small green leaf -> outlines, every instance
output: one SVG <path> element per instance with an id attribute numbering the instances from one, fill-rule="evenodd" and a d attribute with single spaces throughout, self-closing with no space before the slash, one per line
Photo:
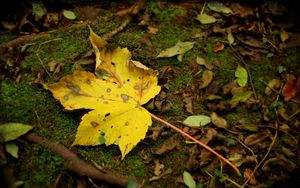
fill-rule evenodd
<path id="1" fill-rule="evenodd" d="M 196 188 L 196 183 L 190 173 L 186 171 L 184 171 L 183 174 L 183 178 L 185 185 L 189 188 Z"/>
<path id="2" fill-rule="evenodd" d="M 237 102 L 246 102 L 248 99 L 249 98 L 251 97 L 252 93 L 251 91 L 248 91 L 244 92 L 238 93 L 233 96 L 232 101 Z"/>
<path id="3" fill-rule="evenodd" d="M 196 18 L 199 22 L 200 21 L 201 24 L 209 24 L 214 23 L 218 20 L 214 17 L 206 14 L 199 14 L 199 16 L 198 14 Z"/>
<path id="4" fill-rule="evenodd" d="M 220 13 L 224 13 L 226 14 L 233 13 L 232 10 L 221 3 L 216 1 L 211 1 L 213 2 L 208 2 L 207 5 L 210 9 Z"/>
<path id="5" fill-rule="evenodd" d="M 211 122 L 211 118 L 207 116 L 203 115 L 197 115 L 193 116 L 190 116 L 186 118 L 183 122 L 185 124 L 186 124 L 191 127 L 196 128 L 204 126 L 210 123 Z"/>
<path id="6" fill-rule="evenodd" d="M 253 125 L 246 125 L 241 127 L 245 130 L 246 130 L 254 132 L 257 132 L 259 130 L 257 126 Z"/>
<path id="7" fill-rule="evenodd" d="M 283 72 L 287 71 L 287 68 L 283 66 L 279 66 L 278 69 L 278 73 L 281 74 Z"/>
<path id="8" fill-rule="evenodd" d="M 235 76 L 237 77 L 237 81 L 239 85 L 239 86 L 243 87 L 246 86 L 248 78 L 248 75 L 246 69 L 241 66 L 238 66 L 235 72 Z"/>
<path id="9" fill-rule="evenodd" d="M 64 17 L 70 20 L 72 20 L 76 19 L 76 16 L 74 12 L 72 11 L 67 10 L 63 10 L 63 13 Z"/>
<path id="10" fill-rule="evenodd" d="M 32 12 L 36 17 L 41 18 L 43 16 L 47 13 L 47 11 L 42 1 L 35 1 L 37 2 L 33 2 L 32 5 Z"/>
<path id="11" fill-rule="evenodd" d="M 193 48 L 194 44 L 194 42 L 184 42 L 178 41 L 176 45 L 165 50 L 161 52 L 160 53 L 157 57 L 158 58 L 167 57 L 171 57 L 177 55 L 178 55 L 178 60 L 181 61 L 182 59 L 183 54 L 187 52 L 188 51 Z"/>
<path id="12" fill-rule="evenodd" d="M 17 139 L 19 137 L 25 134 L 34 127 L 32 127 L 32 126 L 19 123 L 8 123 L 0 125 L 0 143 L 1 143 Z"/>
<path id="13" fill-rule="evenodd" d="M 11 142 L 7 142 L 6 144 L 5 142 L 5 150 L 14 157 L 17 158 L 18 158 L 18 149 L 19 149 L 17 145 L 15 143 Z"/>
<path id="14" fill-rule="evenodd" d="M 234 42 L 234 38 L 232 34 L 231 29 L 228 29 L 227 32 L 228 36 L 227 34 L 227 39 L 230 45 L 232 45 Z"/>
<path id="15" fill-rule="evenodd" d="M 230 138 L 225 138 L 224 141 L 227 146 L 233 146 L 237 144 L 237 143 L 234 139 Z"/>

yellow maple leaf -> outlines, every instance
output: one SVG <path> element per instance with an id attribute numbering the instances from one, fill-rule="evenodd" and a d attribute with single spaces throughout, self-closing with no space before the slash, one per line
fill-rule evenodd
<path id="1" fill-rule="evenodd" d="M 55 98 L 59 100 L 66 110 L 85 109 L 91 109 L 91 111 L 84 115 L 78 128 L 75 140 L 73 145 L 96 145 L 105 143 L 107 145 L 118 144 L 122 154 L 122 160 L 127 153 L 131 151 L 138 142 L 145 137 L 148 128 L 152 123 L 150 114 L 142 105 L 146 103 L 152 98 L 160 92 L 160 86 L 157 85 L 157 72 L 131 60 L 131 54 L 127 48 L 118 48 L 111 50 L 106 47 L 107 42 L 90 30 L 90 39 L 96 55 L 96 68 L 95 73 L 79 70 L 74 71 L 72 75 L 64 76 L 58 83 L 50 84 L 44 84 L 44 87 L 52 92 Z"/>

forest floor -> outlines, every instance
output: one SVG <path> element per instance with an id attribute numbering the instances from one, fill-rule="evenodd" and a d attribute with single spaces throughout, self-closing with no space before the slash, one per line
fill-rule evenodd
<path id="1" fill-rule="evenodd" d="M 77 1 L 70 3 L 48 1 L 44 3 L 15 1 L 20 4 L 1 8 L 0 55 L 0 124 L 16 122 L 33 126 L 32 132 L 52 142 L 63 145 L 88 164 L 95 166 L 103 171 L 136 179 L 142 186 L 163 187 L 189 187 L 273 187 L 286 187 L 300 185 L 299 175 L 300 79 L 300 17 L 296 6 L 288 1 L 260 1 L 249 3 L 228 0 L 224 3 L 197 1 L 170 2 L 164 1 L 130 1 L 126 3 L 117 1 Z M 132 53 L 132 59 L 158 72 L 158 84 L 161 88 L 160 93 L 143 106 L 150 112 L 171 123 L 216 151 L 233 163 L 240 171 L 241 175 L 206 149 L 185 138 L 181 134 L 153 119 L 145 138 L 141 141 L 121 160 L 121 153 L 118 146 L 72 146 L 81 118 L 88 110 L 67 111 L 53 96 L 51 92 L 43 88 L 43 83 L 53 83 L 81 68 L 92 73 L 95 66 L 95 58 L 89 38 L 90 26 L 97 35 L 106 39 L 111 48 L 119 47 L 126 48 Z M 21 137 L 15 141 L 19 149 L 17 158 L 13 157 L 0 147 L 2 175 L 5 180 L 11 179 L 10 186 L 19 184 L 23 187 L 80 187 L 111 187 L 108 183 L 91 178 L 80 177 L 78 173 L 70 172 L 64 159 L 48 147 L 30 142 L 26 137 Z M 188 117 L 198 118 L 198 124 L 185 121 Z M 184 171 L 190 174 L 191 178 L 183 178 Z M 201 125 L 202 119 L 210 120 L 206 123 Z M 172 53 L 166 49 L 174 47 Z"/>

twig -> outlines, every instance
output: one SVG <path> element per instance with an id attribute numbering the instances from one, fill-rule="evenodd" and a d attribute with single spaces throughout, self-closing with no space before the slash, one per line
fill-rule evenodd
<path id="1" fill-rule="evenodd" d="M 203 143 L 199 141 L 190 135 L 186 133 L 180 129 L 166 121 L 158 117 L 153 114 L 150 113 L 151 117 L 159 121 L 176 131 L 183 135 L 185 137 L 195 142 L 199 145 L 203 147 L 215 155 L 229 165 L 239 174 L 237 175 L 241 175 L 241 174 L 237 167 L 228 160 L 211 148 Z"/>
<path id="2" fill-rule="evenodd" d="M 300 107 L 298 110 L 291 115 L 289 116 L 288 120 L 290 120 L 292 118 L 300 112 Z"/>
<path id="3" fill-rule="evenodd" d="M 1 44 L 0 47 L 1 48 L 5 48 L 14 47 L 18 45 L 21 45 L 29 41 L 31 41 L 40 38 L 45 37 L 49 37 L 51 33 L 52 34 L 58 32 L 64 29 L 57 29 L 55 30 L 48 31 L 46 32 L 38 33 L 34 33 L 27 35 L 21 36 L 17 38 L 7 42 Z M 73 28 L 80 27 L 84 26 L 88 24 L 88 22 L 83 22 L 81 23 L 77 23 L 70 26 L 66 28 L 65 29 L 72 29 Z"/>
<path id="4" fill-rule="evenodd" d="M 63 39 L 61 38 L 58 38 L 50 40 L 40 43 L 36 51 L 36 55 L 40 63 L 44 69 L 46 73 L 47 73 L 50 78 L 51 76 L 45 65 L 42 60 L 39 54 L 39 52 L 41 45 L 43 45 L 54 41 L 61 40 Z"/>
<path id="5" fill-rule="evenodd" d="M 250 151 L 250 152 L 255 158 L 255 163 L 258 163 L 256 156 L 252 149 L 250 148 L 237 138 L 234 140 L 236 140 L 244 147 L 249 151 Z"/>
<path id="6" fill-rule="evenodd" d="M 204 4 L 201 10 L 200 15 L 202 15 L 204 11 L 206 4 L 206 0 L 205 0 Z"/>
<path id="7" fill-rule="evenodd" d="M 59 182 L 63 174 L 63 172 L 61 172 L 56 179 L 54 184 L 52 188 L 57 188 Z"/>
<path id="8" fill-rule="evenodd" d="M 244 181 L 243 187 L 245 187 L 250 180 L 254 175 L 258 169 L 266 159 L 273 147 L 278 136 L 278 124 L 276 120 L 276 128 L 277 128 L 273 139 L 272 142 L 269 147 L 267 152 L 263 158 L 259 163 L 254 169 L 251 174 L 245 182 Z"/>
<path id="9" fill-rule="evenodd" d="M 253 93 L 256 99 L 258 98 L 254 87 L 252 76 L 249 68 L 247 64 L 243 58 L 232 46 L 232 45 L 229 44 L 229 45 L 236 56 L 236 58 L 238 58 L 240 60 L 247 70 L 249 79 Z"/>
<path id="10" fill-rule="evenodd" d="M 126 187 L 130 179 L 120 175 L 114 175 L 110 173 L 105 173 L 105 174 L 101 172 L 94 167 L 86 163 L 81 159 L 73 152 L 68 149 L 62 145 L 55 143 L 49 141 L 33 133 L 29 133 L 25 135 L 25 139 L 30 142 L 38 144 L 45 146 L 51 150 L 51 151 L 60 156 L 66 160 L 66 165 L 67 169 L 78 174 L 80 176 L 86 176 L 105 182 L 109 184 L 114 185 L 125 187 Z"/>
<path id="11" fill-rule="evenodd" d="M 128 17 L 119 27 L 112 31 L 108 33 L 107 33 L 104 35 L 103 35 L 102 39 L 103 37 L 103 40 L 107 41 L 109 39 L 113 36 L 121 31 L 129 24 L 132 19 L 131 17 Z"/>
<path id="12" fill-rule="evenodd" d="M 21 36 L 17 38 L 12 40 L 5 43 L 2 43 L 0 46 L 0 48 L 6 48 L 13 47 L 18 45 L 23 44 L 29 41 L 39 38 L 44 37 L 48 37 L 50 36 L 49 33 L 43 33 L 37 34 L 33 33 L 33 34 Z"/>

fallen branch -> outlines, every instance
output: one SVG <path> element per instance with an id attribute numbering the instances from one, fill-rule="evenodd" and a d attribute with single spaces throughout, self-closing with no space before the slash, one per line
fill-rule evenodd
<path id="1" fill-rule="evenodd" d="M 86 163 L 81 159 L 73 152 L 68 149 L 62 145 L 55 143 L 49 141 L 33 133 L 28 133 L 28 134 L 24 136 L 27 141 L 45 146 L 51 150 L 51 151 L 60 156 L 66 160 L 66 164 L 67 169 L 73 172 L 74 172 L 80 176 L 87 176 L 91 178 L 105 182 L 109 184 L 114 185 L 125 187 L 126 187 L 129 181 L 137 181 L 133 179 L 129 179 L 125 177 L 120 175 L 116 175 L 109 173 L 103 173 L 98 170 L 94 167 Z M 146 187 L 148 186 L 143 186 Z"/>

